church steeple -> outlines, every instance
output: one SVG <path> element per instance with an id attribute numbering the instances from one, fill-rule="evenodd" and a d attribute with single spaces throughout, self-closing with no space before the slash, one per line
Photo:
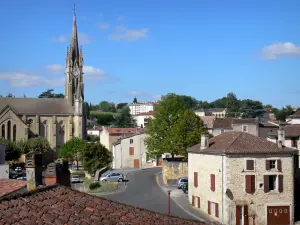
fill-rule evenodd
<path id="1" fill-rule="evenodd" d="M 77 26 L 76 20 L 75 5 L 74 6 L 74 10 L 72 30 L 72 37 L 70 46 L 67 51 L 66 60 L 66 79 L 65 96 L 67 100 L 68 104 L 73 105 L 76 113 L 82 113 L 81 105 L 84 99 L 83 90 L 83 70 L 82 72 L 83 66 L 83 58 L 82 49 L 79 49 L 78 41 Z"/>

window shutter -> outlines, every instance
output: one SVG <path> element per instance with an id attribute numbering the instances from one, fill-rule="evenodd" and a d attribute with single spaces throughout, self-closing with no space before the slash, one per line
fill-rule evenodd
<path id="1" fill-rule="evenodd" d="M 200 197 L 198 197 L 198 208 L 200 208 Z"/>
<path id="2" fill-rule="evenodd" d="M 192 206 L 194 206 L 194 196 L 192 196 Z"/>
<path id="3" fill-rule="evenodd" d="M 215 216 L 218 217 L 219 217 L 219 210 L 218 203 L 215 203 Z"/>
<path id="4" fill-rule="evenodd" d="M 211 191 L 215 191 L 215 174 L 211 174 L 210 177 L 211 175 Z"/>
<path id="5" fill-rule="evenodd" d="M 282 161 L 281 160 L 277 160 L 277 167 L 278 171 L 280 171 L 281 173 L 282 169 Z"/>
<path id="6" fill-rule="evenodd" d="M 248 210 L 248 205 L 244 205 L 244 225 L 249 225 Z"/>
<path id="7" fill-rule="evenodd" d="M 266 160 L 266 170 L 270 170 L 270 161 L 268 160 Z"/>
<path id="8" fill-rule="evenodd" d="M 246 169 L 249 170 L 254 170 L 254 160 L 247 160 L 246 163 Z"/>
<path id="9" fill-rule="evenodd" d="M 278 175 L 278 190 L 279 192 L 283 192 L 283 175 Z"/>
<path id="10" fill-rule="evenodd" d="M 269 176 L 268 175 L 264 175 L 264 191 L 265 193 L 269 192 Z"/>
<path id="11" fill-rule="evenodd" d="M 240 224 L 240 220 L 241 218 L 240 219 L 241 210 L 241 206 L 236 206 L 236 225 L 242 225 Z"/>
<path id="12" fill-rule="evenodd" d="M 252 194 L 255 193 L 255 175 L 251 175 L 251 192 Z"/>
<path id="13" fill-rule="evenodd" d="M 210 205 L 210 201 L 208 201 L 208 214 L 211 215 Z"/>
<path id="14" fill-rule="evenodd" d="M 134 155 L 134 147 L 129 147 L 129 155 Z"/>
<path id="15" fill-rule="evenodd" d="M 246 193 L 249 193 L 250 195 L 251 191 L 251 175 L 246 175 L 245 178 L 245 189 Z"/>
<path id="16" fill-rule="evenodd" d="M 194 172 L 194 187 L 198 187 L 198 173 L 196 172 Z"/>

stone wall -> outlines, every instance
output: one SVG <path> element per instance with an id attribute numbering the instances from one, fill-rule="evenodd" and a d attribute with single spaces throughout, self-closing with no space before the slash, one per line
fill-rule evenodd
<path id="1" fill-rule="evenodd" d="M 187 177 L 188 175 L 188 163 L 179 158 L 180 159 L 171 159 L 167 158 L 163 160 L 163 165 L 162 169 L 163 173 L 163 180 L 165 184 L 176 184 L 177 180 L 182 177 Z"/>

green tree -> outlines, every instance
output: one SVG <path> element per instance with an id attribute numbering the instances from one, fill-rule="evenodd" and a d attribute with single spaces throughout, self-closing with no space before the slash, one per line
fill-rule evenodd
<path id="1" fill-rule="evenodd" d="M 111 103 L 107 101 L 101 101 L 99 104 L 99 109 L 105 112 L 116 112 L 116 108 L 114 103 Z"/>
<path id="2" fill-rule="evenodd" d="M 6 97 L 9 98 L 15 98 L 15 95 L 11 94 L 13 93 L 8 93 Z"/>
<path id="3" fill-rule="evenodd" d="M 108 113 L 103 113 L 99 114 L 92 114 L 94 118 L 95 116 L 97 120 L 97 124 L 104 126 L 109 126 L 113 124 L 115 120 L 114 116 L 112 114 Z"/>
<path id="4" fill-rule="evenodd" d="M 77 170 L 79 169 L 78 164 L 79 159 L 80 161 L 82 151 L 84 150 L 86 146 L 86 142 L 83 140 L 77 137 L 73 137 L 73 138 L 62 145 L 59 150 L 59 155 L 60 157 L 68 160 L 73 162 L 75 159 L 77 166 Z"/>
<path id="5" fill-rule="evenodd" d="M 91 135 L 87 135 L 87 141 L 90 142 L 99 142 L 100 141 L 99 136 Z"/>
<path id="6" fill-rule="evenodd" d="M 116 107 L 118 109 L 124 108 L 123 107 L 128 105 L 128 103 L 118 103 Z"/>
<path id="7" fill-rule="evenodd" d="M 261 102 L 249 99 L 245 99 L 240 102 L 240 107 L 239 112 L 243 118 L 252 118 L 261 117 L 264 112 L 263 106 Z"/>
<path id="8" fill-rule="evenodd" d="M 6 145 L 5 154 L 5 161 L 11 161 L 19 159 L 21 155 L 21 151 L 15 143 L 9 140 L 2 138 L 0 138 L 0 142 L 5 144 Z"/>
<path id="9" fill-rule="evenodd" d="M 200 118 L 195 115 L 193 111 L 188 109 L 188 105 L 186 104 L 181 96 L 172 94 L 167 97 L 164 97 L 156 109 L 156 115 L 154 119 L 150 119 L 146 132 L 147 132 L 148 136 L 145 141 L 149 152 L 152 157 L 158 156 L 164 153 L 169 153 L 173 156 L 176 154 L 187 156 L 187 148 L 193 145 L 198 143 L 200 140 L 201 134 L 205 129 L 202 122 Z M 190 138 L 186 137 L 190 136 Z"/>
<path id="10" fill-rule="evenodd" d="M 128 128 L 132 128 L 137 126 L 136 121 L 130 113 L 130 110 L 128 106 L 126 106 L 121 109 L 120 109 L 118 114 L 115 118 L 115 120 L 113 124 L 113 127 Z"/>
<path id="11" fill-rule="evenodd" d="M 135 97 L 133 101 L 134 104 L 138 103 L 137 102 L 137 98 Z"/>
<path id="12" fill-rule="evenodd" d="M 52 92 L 54 92 L 54 89 L 49 89 L 39 95 L 38 98 L 64 98 L 65 96 L 61 93 L 57 94 Z"/>
<path id="13" fill-rule="evenodd" d="M 87 119 L 85 120 L 90 119 L 90 108 L 88 103 L 86 102 L 84 102 L 83 105 L 83 112 L 84 118 Z"/>
<path id="14" fill-rule="evenodd" d="M 168 93 L 167 95 L 163 95 L 162 97 L 162 101 L 163 100 L 167 98 L 171 98 L 177 96 L 178 96 L 183 99 L 181 100 L 186 104 L 189 109 L 194 109 L 198 107 L 198 101 L 194 98 L 190 96 L 182 95 L 178 95 L 174 93 Z"/>
<path id="15" fill-rule="evenodd" d="M 46 139 L 43 137 L 35 137 L 37 138 L 33 138 L 26 140 L 21 140 L 17 142 L 17 146 L 21 149 L 23 155 L 24 154 L 42 154 L 50 150 L 51 150 L 50 144 L 47 139 Z"/>
<path id="16" fill-rule="evenodd" d="M 112 152 L 110 151 L 101 144 L 99 143 L 95 143 L 91 144 L 87 144 L 85 148 L 82 153 L 82 157 L 83 165 L 84 169 L 88 171 L 91 174 L 95 174 L 97 170 L 106 167 L 110 165 L 113 159 Z"/>

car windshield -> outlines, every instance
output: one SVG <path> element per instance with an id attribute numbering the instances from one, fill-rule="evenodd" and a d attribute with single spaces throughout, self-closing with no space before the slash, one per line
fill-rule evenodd
<path id="1" fill-rule="evenodd" d="M 181 182 L 188 182 L 188 180 L 186 179 L 181 179 Z"/>
<path id="2" fill-rule="evenodd" d="M 74 175 L 73 178 L 79 178 L 79 176 L 78 175 Z"/>

